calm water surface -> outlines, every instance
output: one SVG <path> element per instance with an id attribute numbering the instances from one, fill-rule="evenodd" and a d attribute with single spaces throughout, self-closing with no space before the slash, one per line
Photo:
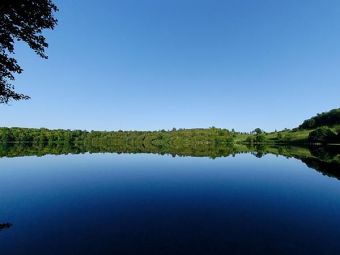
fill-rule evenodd
<path id="1" fill-rule="evenodd" d="M 281 156 L 266 155 L 260 159 L 250 154 L 242 154 L 232 157 L 212 159 L 206 158 L 164 156 L 148 154 L 125 155 L 111 154 L 85 154 L 81 155 L 5 158 L 0 158 L 0 223 L 10 222 L 13 226 L 0 230 L 0 253 L 4 255 L 17 254 L 59 254 L 200 254 L 340 254 L 340 180 L 320 174 L 296 159 L 287 159 Z"/>

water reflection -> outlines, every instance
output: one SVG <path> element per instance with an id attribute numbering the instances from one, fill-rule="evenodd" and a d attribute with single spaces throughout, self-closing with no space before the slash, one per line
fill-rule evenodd
<path id="1" fill-rule="evenodd" d="M 87 144 L 69 144 L 57 143 L 36 145 L 31 144 L 15 143 L 13 144 L 0 144 L 0 157 L 14 157 L 33 156 L 56 155 L 91 153 L 127 153 L 131 154 L 144 153 L 148 153 L 177 156 L 208 157 L 212 158 L 234 156 L 241 153 L 251 153 L 256 157 L 260 158 L 267 154 L 279 155 L 300 160 L 309 167 L 318 171 L 327 176 L 340 179 L 340 146 L 316 146 L 312 147 L 292 146 L 286 146 L 262 145 L 254 146 L 235 144 L 237 145 L 215 144 L 198 144 L 178 147 L 174 146 L 160 146 L 162 145 L 128 143 L 124 144 L 108 144 L 102 143 L 89 145 Z"/>
<path id="2" fill-rule="evenodd" d="M 1 254 L 155 254 L 340 254 L 340 246 L 337 238 L 340 234 L 340 221 L 337 216 L 340 209 L 340 183 L 334 179 L 325 178 L 304 166 L 300 161 L 326 175 L 338 178 L 339 156 L 338 147 L 291 147 L 277 146 L 215 145 L 204 144 L 178 147 L 128 144 L 112 145 L 97 144 L 92 146 L 69 144 L 52 144 L 45 146 L 35 146 L 27 144 L 9 144 L 0 146 L 0 157 L 19 157 L 1 159 L 0 184 L 0 221 L 1 225 L 0 240 Z M 86 152 L 99 153 L 94 155 L 37 158 L 24 156 L 40 156 L 50 154 L 77 154 Z M 129 155 L 119 155 L 110 153 L 148 153 L 173 155 L 176 159 L 149 154 Z M 264 156 L 268 154 L 292 157 L 299 160 L 287 160 L 282 157 Z M 216 160 L 209 160 L 219 157 L 230 157 Z"/>
<path id="3" fill-rule="evenodd" d="M 0 223 L 0 231 L 8 229 L 13 226 L 12 225 L 11 223 L 10 223 Z"/>

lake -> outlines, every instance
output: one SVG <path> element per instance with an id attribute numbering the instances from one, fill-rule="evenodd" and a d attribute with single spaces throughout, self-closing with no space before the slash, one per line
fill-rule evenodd
<path id="1" fill-rule="evenodd" d="M 317 164 L 305 157 L 285 157 L 267 153 L 238 153 L 213 159 L 208 157 L 177 156 L 143 153 L 137 154 L 91 153 L 61 155 L 27 156 L 2 155 L 0 159 L 0 221 L 2 228 L 0 232 L 0 252 L 5 255 L 16 254 L 64 254 L 215 254 L 340 254 L 340 183 L 336 171 L 340 169 L 338 164 L 329 166 L 325 158 Z"/>

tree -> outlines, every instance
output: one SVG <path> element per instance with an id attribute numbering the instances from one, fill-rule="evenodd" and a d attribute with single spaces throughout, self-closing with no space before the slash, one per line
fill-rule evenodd
<path id="1" fill-rule="evenodd" d="M 260 128 L 256 128 L 252 133 L 257 134 L 258 135 L 263 133 L 263 132 Z"/>
<path id="2" fill-rule="evenodd" d="M 11 100 L 24 100 L 29 99 L 29 96 L 18 93 L 14 90 L 14 86 L 9 82 L 15 79 L 14 75 L 22 73 L 23 70 L 17 62 L 17 60 L 10 55 L 14 55 L 14 45 L 15 41 L 23 41 L 42 58 L 47 59 L 47 55 L 45 53 L 45 49 L 48 45 L 45 38 L 42 34 L 43 29 L 53 29 L 57 23 L 57 19 L 53 16 L 58 9 L 51 0 L 20 0 L 16 1 L 10 0 L 2 0 L 0 4 L 0 103 L 7 103 Z"/>
<path id="3" fill-rule="evenodd" d="M 315 116 L 309 119 L 304 121 L 299 127 L 299 129 L 313 129 L 324 126 L 334 126 L 340 124 L 340 108 L 338 109 L 334 109 L 327 112 L 325 112 L 318 114 Z"/>
<path id="4" fill-rule="evenodd" d="M 266 136 L 263 134 L 260 134 L 256 135 L 256 139 L 255 137 L 256 143 L 264 143 L 266 140 Z"/>

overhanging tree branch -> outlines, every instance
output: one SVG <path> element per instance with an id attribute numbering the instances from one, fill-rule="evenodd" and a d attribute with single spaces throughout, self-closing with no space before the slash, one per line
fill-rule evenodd
<path id="1" fill-rule="evenodd" d="M 24 41 L 36 54 L 45 59 L 47 58 L 45 50 L 48 46 L 45 38 L 42 34 L 43 29 L 54 29 L 57 23 L 57 19 L 53 16 L 58 9 L 55 4 L 50 0 L 20 0 L 16 1 L 10 0 L 2 0 L 0 7 L 0 103 L 7 103 L 12 100 L 26 100 L 30 97 L 16 92 L 14 86 L 10 83 L 15 80 L 14 74 L 20 74 L 23 70 L 14 58 L 10 56 L 14 53 L 14 43 L 17 41 Z"/>

